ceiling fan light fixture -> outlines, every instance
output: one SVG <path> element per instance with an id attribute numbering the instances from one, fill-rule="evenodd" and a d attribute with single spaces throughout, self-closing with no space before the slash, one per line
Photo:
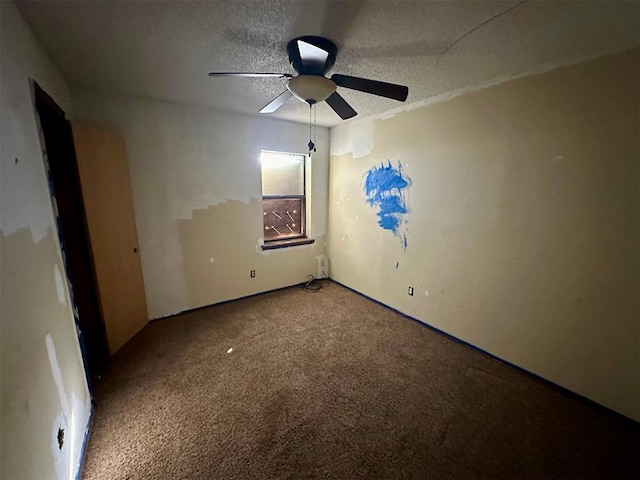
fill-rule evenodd
<path id="1" fill-rule="evenodd" d="M 295 38 L 288 42 L 287 49 L 290 65 L 298 73 L 297 77 L 287 73 L 231 72 L 212 72 L 208 75 L 212 77 L 227 76 L 267 78 L 271 77 L 288 78 L 286 89 L 259 111 L 259 113 L 273 113 L 285 103 L 292 95 L 311 106 L 321 102 L 325 101 L 334 112 L 344 120 L 354 117 L 358 114 L 336 90 L 338 86 L 349 89 L 400 101 L 406 101 L 408 94 L 408 87 L 401 85 L 347 75 L 335 74 L 328 78 L 324 75 L 333 67 L 336 58 L 337 48 L 333 42 L 323 37 L 315 36 L 304 36 Z"/>
<path id="2" fill-rule="evenodd" d="M 317 75 L 299 75 L 289 79 L 287 87 L 297 98 L 311 105 L 312 104 L 322 102 L 335 92 L 336 86 L 333 81 L 323 76 Z"/>

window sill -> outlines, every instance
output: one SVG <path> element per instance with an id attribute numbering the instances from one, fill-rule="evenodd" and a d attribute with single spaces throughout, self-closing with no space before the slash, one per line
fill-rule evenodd
<path id="1" fill-rule="evenodd" d="M 263 244 L 261 248 L 264 250 L 268 250 L 284 248 L 294 246 L 311 244 L 315 242 L 315 239 L 303 238 L 296 238 L 294 239 L 290 239 L 270 241 Z"/>

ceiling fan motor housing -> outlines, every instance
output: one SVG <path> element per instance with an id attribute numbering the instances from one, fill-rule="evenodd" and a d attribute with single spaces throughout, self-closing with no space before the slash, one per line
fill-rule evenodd
<path id="1" fill-rule="evenodd" d="M 337 50 L 337 46 L 331 41 L 323 37 L 315 36 L 303 36 L 295 38 L 288 42 L 287 47 L 289 61 L 293 69 L 301 75 L 325 75 L 333 66 L 336 58 Z M 313 55 L 317 52 L 318 56 Z M 300 51 L 304 49 L 304 53 Z"/>

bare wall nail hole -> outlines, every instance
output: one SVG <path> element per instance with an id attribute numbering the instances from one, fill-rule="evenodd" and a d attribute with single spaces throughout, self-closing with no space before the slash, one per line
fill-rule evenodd
<path id="1" fill-rule="evenodd" d="M 15 164 L 18 164 L 18 160 L 19 161 L 17 157 L 15 157 Z"/>
<path id="2" fill-rule="evenodd" d="M 64 442 L 64 429 L 59 427 L 57 435 L 57 440 L 59 448 L 61 450 Z"/>

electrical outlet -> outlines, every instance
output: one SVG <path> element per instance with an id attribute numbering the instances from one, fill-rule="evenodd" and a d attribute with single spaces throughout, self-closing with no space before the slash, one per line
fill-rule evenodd
<path id="1" fill-rule="evenodd" d="M 414 292 L 414 291 L 413 287 L 409 286 L 408 289 L 408 295 L 413 296 Z"/>
<path id="2" fill-rule="evenodd" d="M 251 270 L 250 272 L 250 276 L 251 278 L 255 278 L 256 276 L 256 272 L 255 270 Z"/>

